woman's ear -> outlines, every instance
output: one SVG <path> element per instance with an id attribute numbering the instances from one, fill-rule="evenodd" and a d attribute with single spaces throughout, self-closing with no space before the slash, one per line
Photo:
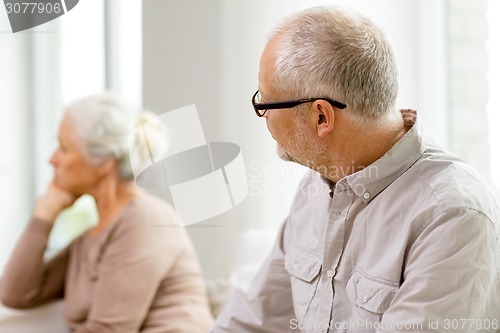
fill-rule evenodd
<path id="1" fill-rule="evenodd" d="M 316 100 L 313 104 L 313 113 L 316 124 L 316 128 L 317 134 L 320 138 L 323 138 L 330 133 L 333 129 L 335 121 L 335 110 L 331 104 L 324 100 Z"/>
<path id="2" fill-rule="evenodd" d="M 117 163 L 115 159 L 111 158 L 107 158 L 103 163 L 99 165 L 99 169 L 98 172 L 100 176 L 106 176 L 115 171 L 117 167 Z"/>

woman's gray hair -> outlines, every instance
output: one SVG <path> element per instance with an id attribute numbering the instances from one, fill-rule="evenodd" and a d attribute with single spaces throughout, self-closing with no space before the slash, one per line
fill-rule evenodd
<path id="1" fill-rule="evenodd" d="M 361 121 L 384 122 L 394 119 L 398 113 L 394 108 L 398 92 L 398 76 L 396 63 L 392 48 L 381 30 L 373 22 L 354 11 L 343 7 L 315 7 L 291 15 L 281 22 L 270 35 L 269 40 L 279 40 L 275 66 L 275 72 L 272 84 L 277 91 L 291 98 L 307 98 L 322 97 L 334 99 L 346 104 L 352 116 Z"/>
<path id="2" fill-rule="evenodd" d="M 65 113 L 73 126 L 85 157 L 91 163 L 99 164 L 110 158 L 116 159 L 119 177 L 125 180 L 134 180 L 134 171 L 131 166 L 143 164 L 150 162 L 148 149 L 155 149 L 154 143 L 142 141 L 139 135 L 135 135 L 134 128 L 144 123 L 154 119 L 154 114 L 147 112 L 140 113 L 128 104 L 115 93 L 106 92 L 77 100 L 67 107 Z M 157 147 L 165 144 L 166 133 L 161 133 L 165 135 L 157 136 L 159 141 Z M 165 128 L 157 127 L 160 131 Z"/>

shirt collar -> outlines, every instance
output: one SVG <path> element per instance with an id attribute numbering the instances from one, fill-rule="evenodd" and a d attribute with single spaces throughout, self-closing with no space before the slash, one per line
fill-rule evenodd
<path id="1" fill-rule="evenodd" d="M 422 155 L 426 148 L 424 140 L 425 136 L 425 131 L 423 121 L 419 119 L 415 110 L 408 109 L 400 111 L 406 127 L 411 127 L 405 135 L 385 154 L 379 159 L 364 169 L 345 177 L 335 184 L 326 178 L 320 177 L 326 182 L 330 189 L 330 196 L 333 197 L 333 190 L 342 191 L 349 188 L 366 204 L 387 187 L 400 176 L 418 160 Z"/>

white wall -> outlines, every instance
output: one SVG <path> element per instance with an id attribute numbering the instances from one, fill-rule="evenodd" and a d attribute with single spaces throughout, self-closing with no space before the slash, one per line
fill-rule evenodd
<path id="1" fill-rule="evenodd" d="M 143 98 L 145 108 L 161 113 L 195 103 L 208 141 L 230 141 L 241 146 L 249 178 L 250 194 L 240 206 L 220 216 L 188 228 L 198 249 L 208 278 L 227 274 L 235 234 L 249 227 L 267 227 L 276 228 L 285 216 L 295 185 L 289 185 L 288 195 L 271 196 L 257 195 L 253 192 L 261 189 L 262 178 L 258 176 L 265 166 L 273 165 L 271 172 L 282 172 L 280 168 L 283 163 L 276 158 L 274 152 L 274 143 L 268 134 L 263 120 L 256 117 L 249 101 L 257 86 L 258 59 L 265 42 L 264 35 L 278 18 L 274 12 L 281 12 L 279 0 L 265 11 L 260 10 L 266 5 L 264 1 L 183 1 L 143 1 L 144 43 L 144 83 Z M 290 181 L 287 177 L 281 177 L 283 185 Z M 282 187 L 274 190 L 282 192 Z"/>

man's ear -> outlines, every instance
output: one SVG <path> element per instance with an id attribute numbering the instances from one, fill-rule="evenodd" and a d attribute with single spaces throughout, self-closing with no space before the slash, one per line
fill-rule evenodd
<path id="1" fill-rule="evenodd" d="M 314 119 L 316 123 L 316 127 L 317 135 L 322 138 L 329 134 L 333 129 L 335 121 L 335 114 L 333 106 L 325 100 L 316 100 L 313 104 L 313 111 Z"/>

